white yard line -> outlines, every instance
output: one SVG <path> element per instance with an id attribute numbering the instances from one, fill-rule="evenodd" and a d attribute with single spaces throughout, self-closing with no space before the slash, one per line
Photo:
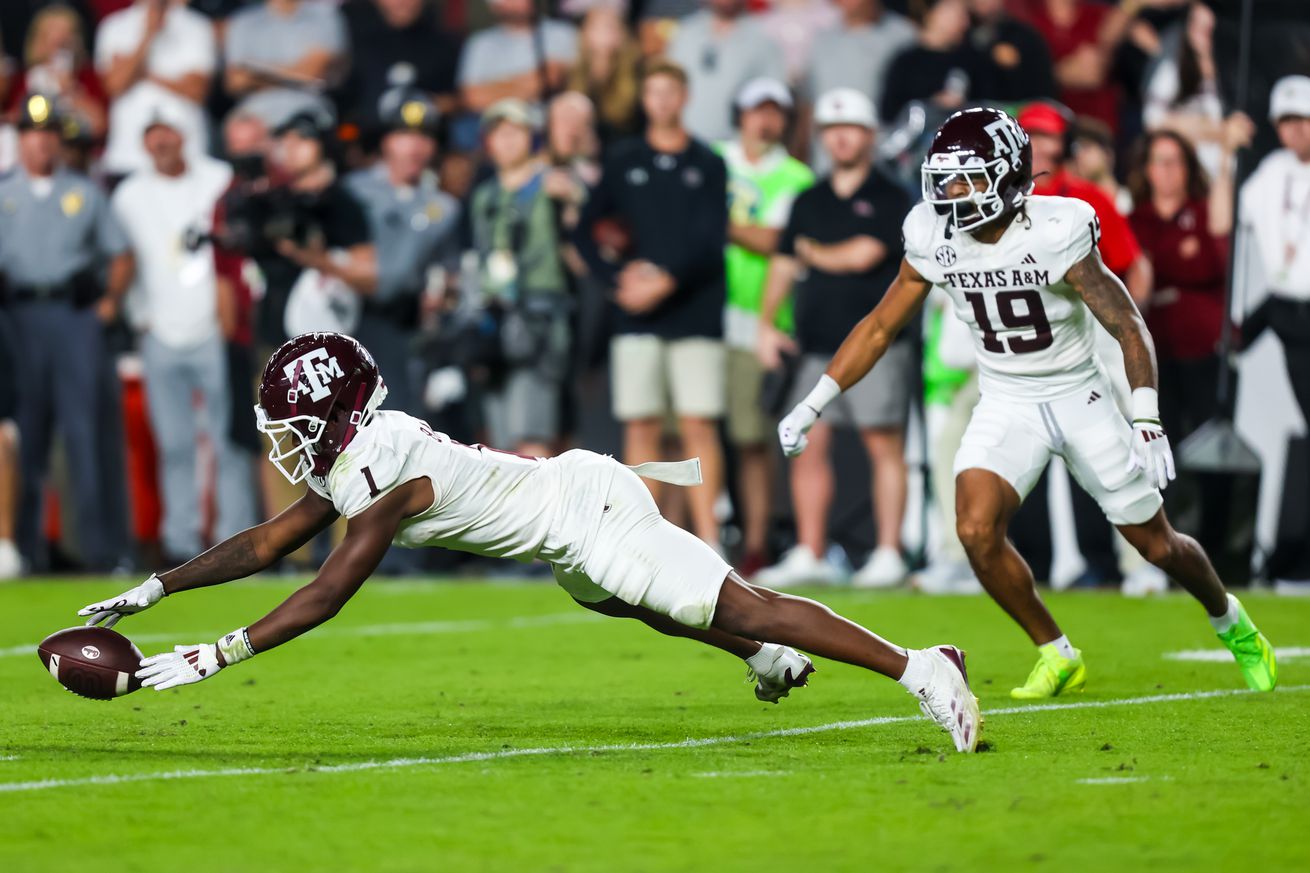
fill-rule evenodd
<path id="1" fill-rule="evenodd" d="M 1215 648 L 1208 648 L 1164 653 L 1163 658 L 1169 660 L 1195 662 L 1209 662 L 1228 663 L 1232 661 L 1232 655 L 1227 649 Z M 1275 655 L 1280 660 L 1289 660 L 1310 657 L 1310 647 L 1293 646 L 1291 647 L 1275 647 Z"/>
<path id="2" fill-rule="evenodd" d="M 1099 777 L 1078 779 L 1074 781 L 1078 784 L 1089 785 L 1110 785 L 1133 784 L 1151 781 L 1167 781 L 1169 777 L 1133 776 L 1126 776 L 1122 777 Z"/>
<path id="3" fill-rule="evenodd" d="M 686 739 L 672 742 L 635 743 L 588 746 L 557 746 L 474 752 L 445 756 L 404 758 L 297 767 L 263 767 L 181 770 L 0 783 L 0 793 L 24 792 L 56 788 L 236 776 L 287 774 L 302 772 L 329 773 L 350 773 L 373 770 L 394 770 L 541 756 L 676 750 L 732 744 L 763 739 L 801 736 L 891 724 L 923 721 L 922 716 L 886 716 L 733 735 Z M 1154 695 L 1139 697 L 1006 707 L 985 712 L 986 716 L 1038 714 L 1053 711 L 1103 708 L 1201 700 L 1251 694 L 1256 692 L 1235 689 Z M 1310 691 L 1310 685 L 1284 687 L 1279 693 Z"/>
<path id="4" fill-rule="evenodd" d="M 697 778 L 742 778 L 783 776 L 790 775 L 792 771 L 753 770 L 748 771 L 714 771 L 696 772 L 688 775 Z"/>
<path id="5" fill-rule="evenodd" d="M 313 638 L 328 637 L 364 637 L 406 635 L 433 635 L 507 629 L 518 629 L 599 621 L 603 618 L 589 611 L 576 610 L 570 612 L 497 619 L 479 619 L 398 623 L 335 627 L 331 625 L 314 630 Z M 217 638 L 226 632 L 212 629 L 207 631 L 130 634 L 132 641 L 139 644 L 146 643 L 173 642 L 184 643 Z M 27 656 L 35 655 L 38 644 L 33 643 L 0 649 L 0 658 Z M 128 630 L 120 624 L 119 630 Z"/>
<path id="6" fill-rule="evenodd" d="M 19 756 L 15 755 L 5 755 L 0 757 L 0 762 L 7 762 L 12 761 L 19 760 Z"/>

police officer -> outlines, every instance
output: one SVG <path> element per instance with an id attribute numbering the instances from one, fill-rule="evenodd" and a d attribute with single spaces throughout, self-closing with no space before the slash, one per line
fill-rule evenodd
<path id="1" fill-rule="evenodd" d="M 18 536 L 20 547 L 36 572 L 49 566 L 40 538 L 41 498 L 54 425 L 59 429 L 72 478 L 82 558 L 88 569 L 106 568 L 114 560 L 107 537 L 102 472 L 97 448 L 102 421 L 96 412 L 100 386 L 99 371 L 103 358 L 103 326 L 115 318 L 135 268 L 125 236 L 113 217 L 103 194 L 88 178 L 60 166 L 62 120 L 54 104 L 44 96 L 32 95 L 22 104 L 19 120 L 19 161 L 14 173 L 0 181 L 0 272 L 6 281 L 6 307 L 17 338 L 21 385 L 18 418 L 21 440 L 22 481 Z"/>
<path id="2" fill-rule="evenodd" d="M 437 153 L 438 111 L 426 94 L 403 86 L 386 92 L 378 103 L 382 129 L 379 162 L 346 178 L 347 186 L 365 206 L 377 249 L 378 274 L 376 292 L 365 300 L 355 336 L 373 353 L 389 390 L 389 406 L 412 412 L 417 405 L 411 361 L 411 341 L 417 328 L 420 302 L 425 291 L 442 292 L 446 276 L 454 276 L 458 265 L 460 205 L 454 198 L 438 189 L 432 166 Z"/>

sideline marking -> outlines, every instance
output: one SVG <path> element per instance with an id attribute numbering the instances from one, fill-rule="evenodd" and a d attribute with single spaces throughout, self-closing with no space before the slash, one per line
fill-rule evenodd
<path id="1" fill-rule="evenodd" d="M 1227 663 L 1232 662 L 1232 655 L 1227 649 L 1207 648 L 1164 653 L 1162 657 L 1167 660 L 1179 661 Z M 1310 657 L 1310 647 L 1293 646 L 1295 647 L 1275 647 L 1275 655 L 1280 660 L 1289 660 Z"/>
<path id="2" fill-rule="evenodd" d="M 332 637 L 360 637 L 445 634 L 507 629 L 521 629 L 564 624 L 583 623 L 603 620 L 603 616 L 583 610 L 564 613 L 557 613 L 501 619 L 479 619 L 394 623 L 336 627 L 323 627 L 315 630 L 312 638 Z M 198 639 L 217 639 L 227 632 L 204 631 L 200 632 L 156 633 L 134 635 L 130 637 L 134 643 L 182 642 Z M 0 658 L 35 655 L 39 643 L 0 648 Z"/>
<path id="3" fill-rule="evenodd" d="M 791 775 L 791 771 L 759 770 L 750 770 L 748 771 L 715 771 L 695 772 L 688 775 L 697 778 L 736 778 L 759 777 L 770 777 Z"/>
<path id="4" fill-rule="evenodd" d="M 333 765 L 199 769 L 107 775 L 73 778 L 0 783 L 0 794 L 55 788 L 218 777 L 307 773 L 350 773 L 373 770 L 392 770 L 550 755 L 601 754 L 614 752 L 657 751 L 698 748 L 765 739 L 801 736 L 882 725 L 925 721 L 921 715 L 887 716 L 733 735 L 686 739 L 681 741 L 508 749 L 441 756 L 351 762 Z M 1212 691 L 1165 694 L 1097 701 L 1082 701 L 1026 706 L 1015 706 L 985 711 L 984 716 L 1035 714 L 1051 711 L 1091 709 L 1170 702 L 1177 702 L 1259 694 L 1246 688 Z M 1281 694 L 1310 690 L 1310 684 L 1280 688 Z"/>

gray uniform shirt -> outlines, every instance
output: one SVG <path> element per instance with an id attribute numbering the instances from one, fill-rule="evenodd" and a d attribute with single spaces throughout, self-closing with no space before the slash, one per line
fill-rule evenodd
<path id="1" fill-rule="evenodd" d="M 58 170 L 50 179 L 49 192 L 41 197 L 42 179 L 33 180 L 20 168 L 0 181 L 0 271 L 12 285 L 50 285 L 66 282 L 79 273 L 97 268 L 110 258 L 127 251 L 128 241 L 100 189 L 89 178 L 70 171 Z"/>
<path id="2" fill-rule="evenodd" d="M 382 304 L 420 293 L 426 286 L 428 268 L 440 265 L 452 273 L 457 270 L 460 253 L 459 237 L 460 205 L 456 199 L 438 189 L 433 179 L 426 179 L 416 187 L 397 187 L 388 180 L 385 167 L 380 164 L 372 168 L 358 171 L 346 177 L 345 184 L 365 207 L 377 249 L 378 289 L 371 301 Z"/>
<path id="3" fill-rule="evenodd" d="M 733 138 L 732 109 L 737 93 L 746 82 L 758 77 L 767 77 L 786 82 L 787 72 L 782 51 L 759 22 L 749 17 L 739 17 L 730 31 L 719 37 L 713 32 L 713 17 L 709 11 L 702 11 L 681 20 L 668 51 L 669 57 L 685 69 L 689 78 L 689 96 L 683 120 L 688 131 L 698 138 L 711 142 Z"/>

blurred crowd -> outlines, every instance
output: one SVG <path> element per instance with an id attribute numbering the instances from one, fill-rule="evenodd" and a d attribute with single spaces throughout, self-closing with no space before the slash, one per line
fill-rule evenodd
<path id="1" fill-rule="evenodd" d="M 1102 255 L 1145 313 L 1158 349 L 1164 422 L 1176 443 L 1227 408 L 1230 240 L 1240 221 L 1262 293 L 1241 334 L 1247 343 L 1267 328 L 1278 336 L 1302 417 L 1310 405 L 1310 81 L 1291 50 L 1278 73 L 1242 77 L 1219 18 L 1235 5 L 1182 0 L 561 0 L 4 0 L 0 27 L 0 578 L 64 570 L 115 571 L 171 565 L 281 508 L 291 497 L 262 459 L 251 405 L 263 360 L 286 337 L 317 329 L 355 334 L 376 356 L 395 407 L 423 417 L 457 438 L 545 457 L 579 444 L 634 462 L 699 455 L 706 483 L 656 495 L 667 514 L 730 557 L 743 574 L 773 586 L 846 580 L 870 588 L 915 583 L 932 592 L 977 588 L 954 533 L 951 459 L 978 393 L 968 329 L 935 297 L 910 335 L 814 429 L 808 451 L 785 467 L 773 437 L 776 420 L 813 382 L 848 330 L 879 301 L 901 258 L 900 222 L 919 197 L 918 166 L 936 127 L 955 109 L 982 103 L 1009 108 L 1032 137 L 1038 193 L 1078 197 L 1093 205 L 1103 226 Z M 1075 484 L 1069 502 L 1087 583 L 1156 591 L 1167 583 L 1117 545 L 1109 525 Z M 1041 579 L 1050 577 L 1053 508 L 1038 498 L 1025 505 L 1023 550 Z M 383 566 L 394 573 L 433 568 L 397 554 Z M 1108 335 L 1100 353 L 1112 375 L 1123 363 Z M 1240 199 L 1233 188 L 1261 160 Z"/>

